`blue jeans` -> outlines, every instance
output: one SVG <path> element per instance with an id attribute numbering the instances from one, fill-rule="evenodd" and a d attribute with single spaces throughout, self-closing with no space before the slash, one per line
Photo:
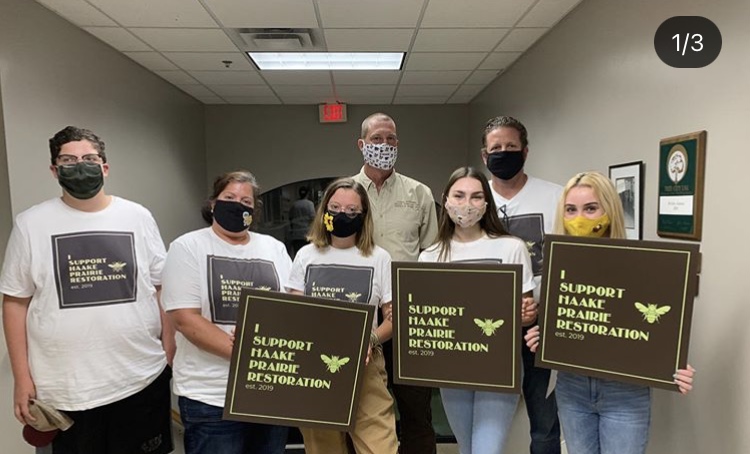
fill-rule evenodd
<path id="1" fill-rule="evenodd" d="M 502 454 L 520 396 L 515 394 L 475 391 L 459 389 L 441 388 L 440 390 L 443 404 L 450 426 L 456 438 L 460 454 Z"/>
<path id="2" fill-rule="evenodd" d="M 522 342 L 522 357 L 524 369 L 523 386 L 523 393 L 530 425 L 530 433 L 531 439 L 530 454 L 561 454 L 560 435 L 560 424 L 558 418 L 558 410 L 554 391 L 550 396 L 546 396 L 551 370 L 534 367 L 534 354 L 530 351 L 525 342 Z M 528 328 L 524 328 L 521 333 L 525 335 Z"/>
<path id="3" fill-rule="evenodd" d="M 223 408 L 210 405 L 181 396 L 178 399 L 181 417 L 185 431 L 184 440 L 185 454 L 284 454 L 288 429 L 287 427 L 226 420 L 222 420 Z"/>
<path id="4" fill-rule="evenodd" d="M 648 387 L 560 372 L 556 386 L 557 400 L 568 451 L 572 454 L 644 454 L 649 436 L 651 399 L 651 391 Z"/>

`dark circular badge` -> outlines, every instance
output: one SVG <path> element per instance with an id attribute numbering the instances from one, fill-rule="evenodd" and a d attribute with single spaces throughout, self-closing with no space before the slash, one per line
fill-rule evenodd
<path id="1" fill-rule="evenodd" d="M 663 62 L 670 66 L 677 68 L 699 68 L 707 66 L 717 58 L 721 50 L 722 44 L 722 36 L 717 26 L 709 19 L 699 16 L 675 16 L 664 21 L 658 28 L 654 37 L 654 45 L 656 53 Z"/>

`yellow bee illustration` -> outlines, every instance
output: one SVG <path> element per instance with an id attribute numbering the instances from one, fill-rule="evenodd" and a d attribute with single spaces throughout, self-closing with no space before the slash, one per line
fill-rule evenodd
<path id="1" fill-rule="evenodd" d="M 115 272 L 120 272 L 126 265 L 126 263 L 124 262 L 114 262 L 110 264 L 107 265 Z"/>
<path id="2" fill-rule="evenodd" d="M 353 292 L 352 292 L 345 295 L 351 303 L 352 302 L 357 302 L 359 297 L 361 296 L 361 293 Z"/>
<path id="3" fill-rule="evenodd" d="M 330 373 L 335 373 L 339 371 L 343 365 L 347 364 L 351 359 L 348 357 L 339 358 L 339 357 L 334 355 L 330 357 L 321 353 L 321 359 L 326 365 Z"/>
<path id="4" fill-rule="evenodd" d="M 494 335 L 496 330 L 504 324 L 504 320 L 500 319 L 501 320 L 494 321 L 491 319 L 486 319 L 482 320 L 475 317 L 474 321 L 477 326 L 479 326 L 483 333 L 488 337 Z"/>
<path id="5" fill-rule="evenodd" d="M 650 325 L 658 321 L 660 317 L 670 311 L 671 307 L 667 305 L 659 307 L 655 304 L 648 304 L 647 306 L 639 302 L 635 302 L 635 306 L 643 315 L 643 319 L 647 321 Z"/>
<path id="6" fill-rule="evenodd" d="M 328 232 L 332 232 L 333 230 L 333 216 L 328 213 L 325 213 L 323 217 L 324 226 Z"/>
<path id="7" fill-rule="evenodd" d="M 255 289 L 265 291 L 270 291 L 271 289 L 271 287 L 269 286 L 257 286 L 259 287 L 255 287 Z"/>
<path id="8" fill-rule="evenodd" d="M 253 219 L 253 217 L 249 212 L 245 211 L 244 213 L 243 211 L 243 222 L 245 227 L 249 227 L 252 223 Z"/>

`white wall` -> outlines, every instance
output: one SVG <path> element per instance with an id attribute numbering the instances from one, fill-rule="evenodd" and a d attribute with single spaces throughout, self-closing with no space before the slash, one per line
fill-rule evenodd
<path id="1" fill-rule="evenodd" d="M 396 170 L 431 186 L 435 197 L 439 197 L 450 174 L 455 168 L 464 164 L 468 140 L 467 131 L 468 105 L 433 106 L 348 106 L 348 122 L 341 124 L 319 124 L 317 106 L 215 106 L 206 107 L 207 176 L 210 181 L 220 173 L 238 168 L 244 168 L 254 173 L 263 188 L 270 189 L 295 181 L 328 176 L 350 175 L 358 172 L 363 164 L 362 155 L 357 146 L 362 121 L 373 112 L 384 112 L 395 118 L 399 139 L 399 154 Z"/>
<path id="2" fill-rule="evenodd" d="M 61 191 L 48 169 L 50 163 L 47 139 L 68 124 L 91 128 L 105 140 L 111 171 L 105 187 L 107 191 L 142 203 L 153 211 L 166 241 L 201 225 L 199 206 L 205 195 L 205 148 L 203 106 L 193 99 L 113 49 L 30 0 L 1 0 L 0 5 L 0 156 L 0 245 L 4 251 L 11 220 L 11 213 L 16 214 L 34 204 L 59 195 Z M 21 438 L 21 425 L 13 418 L 12 405 L 13 385 L 5 342 L 0 343 L 0 451 L 9 454 L 34 452 Z"/>
<path id="3" fill-rule="evenodd" d="M 750 38 L 747 20 L 750 15 L 750 3 L 745 0 L 660 0 L 586 0 L 470 105 L 470 162 L 479 163 L 481 127 L 488 118 L 502 114 L 516 116 L 528 127 L 531 145 L 527 170 L 532 174 L 564 184 L 577 171 L 596 169 L 606 173 L 608 165 L 639 160 L 646 162 L 644 206 L 644 238 L 656 239 L 658 149 L 662 138 L 703 129 L 708 131 L 702 250 L 704 256 L 699 297 L 696 301 L 689 359 L 698 371 L 695 391 L 687 397 L 664 391 L 655 391 L 649 453 L 718 453 L 737 454 L 750 452 L 750 432 L 746 431 L 750 413 L 750 394 L 745 383 L 750 370 L 750 333 L 743 327 L 750 316 L 748 266 L 748 249 L 742 228 L 750 222 L 745 181 L 750 158 L 746 148 L 750 101 L 750 54 L 747 49 Z M 719 58 L 704 69 L 674 69 L 660 62 L 653 48 L 654 32 L 665 19 L 679 15 L 702 15 L 714 21 L 721 31 L 724 44 Z M 513 438 L 517 441 L 523 432 L 517 425 Z"/>

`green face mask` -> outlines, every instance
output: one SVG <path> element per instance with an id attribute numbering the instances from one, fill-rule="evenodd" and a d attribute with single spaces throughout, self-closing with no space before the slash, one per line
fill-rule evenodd
<path id="1" fill-rule="evenodd" d="M 57 166 L 58 181 L 65 191 L 69 193 L 73 198 L 84 200 L 89 199 L 97 195 L 103 186 L 104 181 L 102 168 L 100 164 L 96 163 L 79 162 L 74 165 L 64 165 Z"/>
<path id="2" fill-rule="evenodd" d="M 610 225 L 610 220 L 606 214 L 596 219 L 590 219 L 582 216 L 578 216 L 572 219 L 564 219 L 564 226 L 567 233 L 574 236 L 591 237 L 602 237 L 607 233 Z"/>

